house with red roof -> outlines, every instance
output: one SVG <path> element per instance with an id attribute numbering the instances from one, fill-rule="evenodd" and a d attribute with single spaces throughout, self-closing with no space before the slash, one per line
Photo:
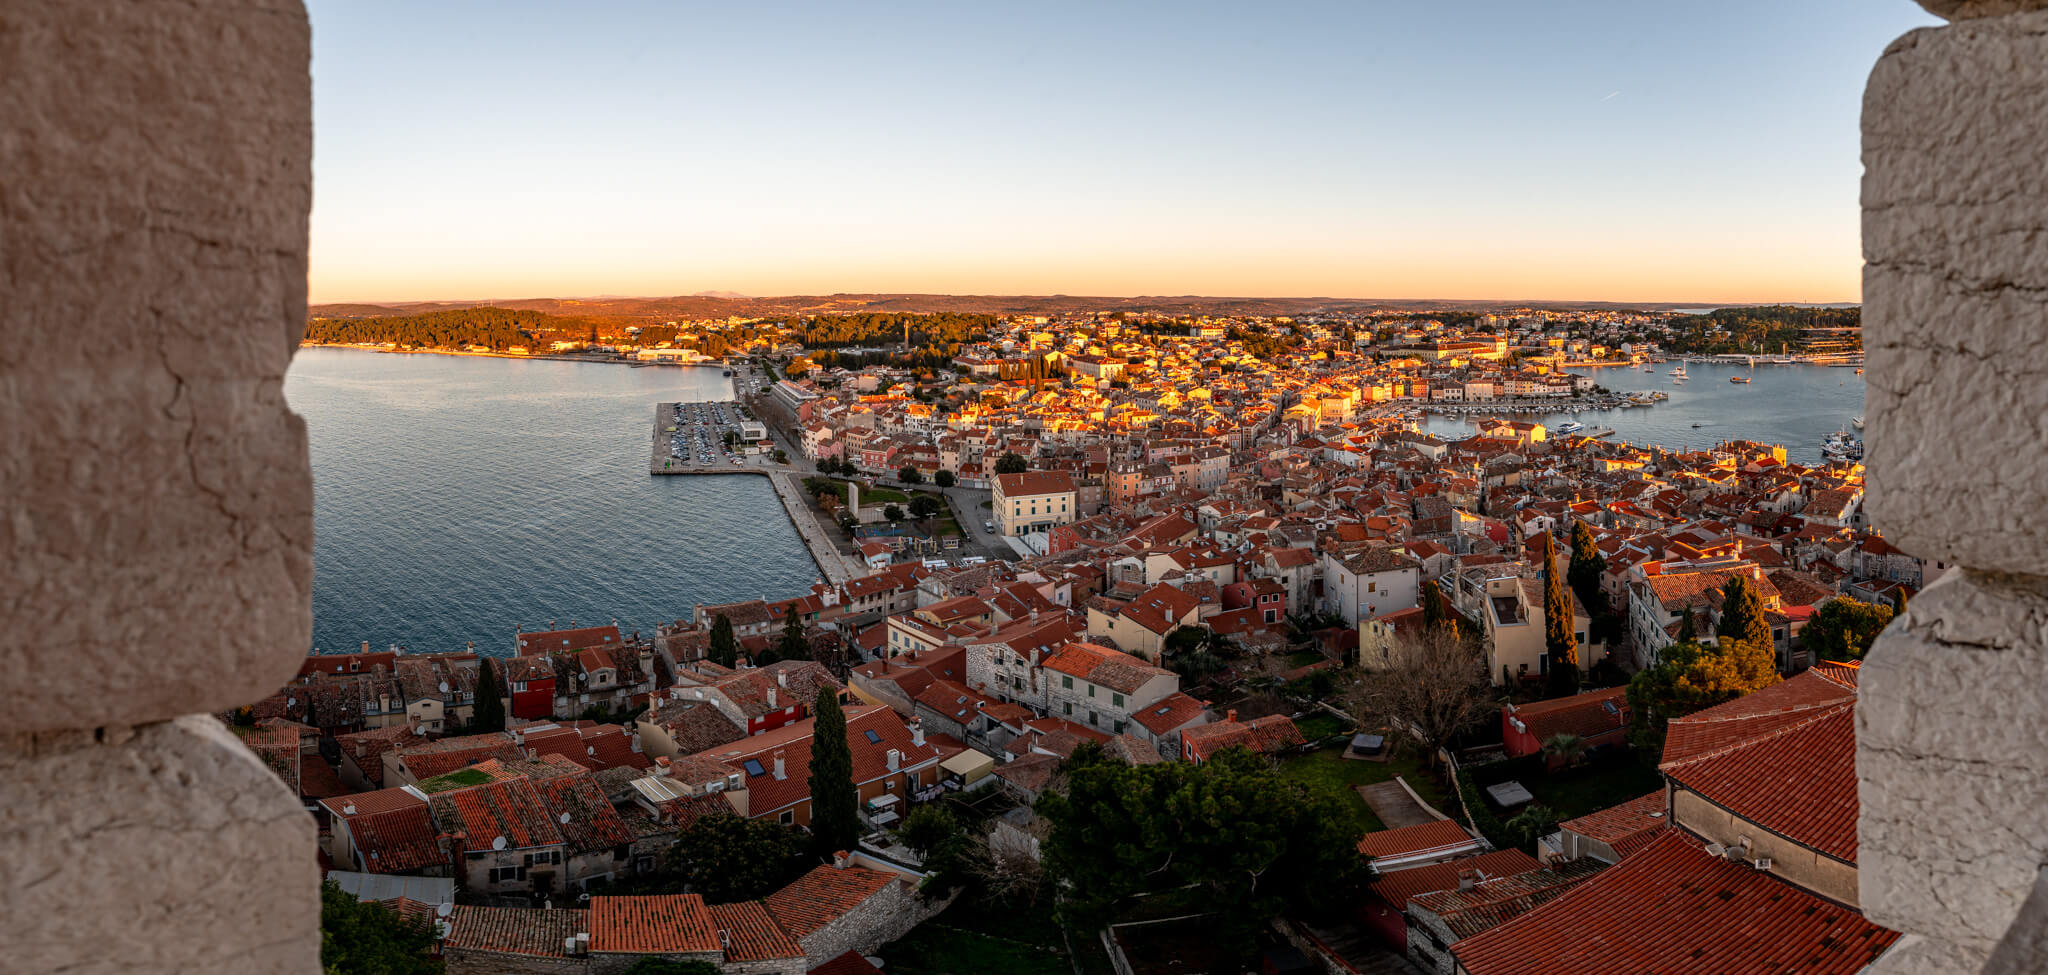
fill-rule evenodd
<path id="1" fill-rule="evenodd" d="M 1357 911 L 1359 921 L 1379 935 L 1399 952 L 1408 951 L 1409 924 L 1406 911 L 1410 900 L 1422 895 L 1496 878 L 1509 876 L 1540 868 L 1542 863 L 1517 848 L 1476 854 L 1430 864 L 1380 871 L 1367 887 L 1368 895 Z"/>
<path id="2" fill-rule="evenodd" d="M 1418 825 L 1368 833 L 1357 844 L 1358 853 L 1370 861 L 1374 870 L 1380 873 L 1428 865 L 1486 852 L 1490 849 L 1486 841 L 1475 837 L 1455 821 L 1444 819 Z"/>
<path id="3" fill-rule="evenodd" d="M 1662 765 L 1669 800 L 1662 817 L 1652 815 L 1650 796 L 1634 801 L 1603 824 L 1574 821 L 1573 832 L 1604 837 L 1619 862 L 1563 895 L 1497 927 L 1451 945 L 1459 971 L 1471 975 L 1528 975 L 1564 971 L 1609 975 L 1655 971 L 1675 975 L 1794 971 L 1816 975 L 1846 975 L 1864 970 L 1898 942 L 1898 935 L 1861 917 L 1855 859 L 1859 804 L 1855 757 L 1855 667 L 1827 666 L 1669 723 Z M 1581 843 L 1568 836 L 1553 846 Z M 1659 817 L 1668 825 L 1644 826 Z"/>
<path id="4" fill-rule="evenodd" d="M 938 765 L 945 757 L 920 729 L 912 729 L 890 708 L 871 705 L 846 706 L 847 740 L 853 762 L 853 776 L 860 801 L 865 804 L 885 796 L 896 796 L 899 810 L 917 793 L 938 786 Z M 815 717 L 809 718 L 705 752 L 698 756 L 743 770 L 746 814 L 755 819 L 771 819 L 787 825 L 808 826 L 810 819 L 809 769 Z"/>
<path id="5" fill-rule="evenodd" d="M 446 876 L 449 871 L 449 857 L 438 841 L 439 830 L 429 813 L 428 798 L 417 789 L 398 787 L 319 800 L 331 823 L 327 852 L 336 864 L 366 873 Z"/>
<path id="6" fill-rule="evenodd" d="M 515 775 L 433 794 L 429 801 L 434 820 L 450 841 L 450 858 L 456 869 L 455 877 L 462 888 L 475 893 L 521 893 L 558 890 L 567 843 L 532 784 L 525 777 Z"/>
<path id="7" fill-rule="evenodd" d="M 1501 716 L 1504 747 L 1508 757 L 1520 757 L 1542 753 L 1546 742 L 1558 735 L 1576 736 L 1588 749 L 1617 745 L 1624 741 L 1629 722 L 1625 686 L 1584 692 L 1567 697 L 1521 704 L 1509 703 L 1502 707 Z M 1553 758 L 1550 763 L 1553 767 L 1564 762 L 1563 758 Z"/>
<path id="8" fill-rule="evenodd" d="M 1194 764 L 1204 764 L 1217 753 L 1230 747 L 1241 747 L 1258 754 L 1272 755 L 1293 751 L 1306 744 L 1305 737 L 1286 715 L 1268 715 L 1242 722 L 1237 720 L 1237 711 L 1230 710 L 1223 721 L 1190 725 L 1182 730 L 1182 745 L 1179 757 Z"/>
<path id="9" fill-rule="evenodd" d="M 1643 848 L 1669 826 L 1668 809 L 1669 801 L 1665 791 L 1661 789 L 1624 803 L 1561 823 L 1557 833 L 1538 839 L 1538 852 L 1545 862 L 1590 858 L 1612 864 Z"/>

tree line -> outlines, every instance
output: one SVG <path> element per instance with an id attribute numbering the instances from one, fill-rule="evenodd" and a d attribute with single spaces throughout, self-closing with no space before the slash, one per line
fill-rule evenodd
<path id="1" fill-rule="evenodd" d="M 314 319 L 308 322 L 306 336 L 309 341 L 337 344 L 395 343 L 400 346 L 423 348 L 457 348 L 476 344 L 498 351 L 556 341 L 596 341 L 600 327 L 594 320 L 488 306 L 438 311 L 412 315 L 354 319 Z"/>
<path id="2" fill-rule="evenodd" d="M 1800 330 L 1810 328 L 1860 328 L 1860 307 L 1832 308 L 1776 305 L 1717 309 L 1704 315 L 1682 316 L 1672 323 L 1674 334 L 1665 344 L 1672 352 L 1714 354 L 1739 353 L 1776 353 L 1788 348 L 1795 350 L 1802 346 Z"/>

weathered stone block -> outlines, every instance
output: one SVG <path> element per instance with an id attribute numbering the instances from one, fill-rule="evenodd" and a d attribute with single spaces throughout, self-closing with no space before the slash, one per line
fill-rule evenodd
<path id="1" fill-rule="evenodd" d="M 1890 47 L 1871 74 L 1864 101 L 1864 334 L 1868 355 L 1868 505 L 1872 516 L 1901 547 L 1923 557 L 2001 571 L 2048 575 L 2048 475 L 2040 449 L 2048 433 L 2048 347 L 2038 340 L 2048 333 L 2048 175 L 2039 151 L 2048 114 L 2048 11 L 1960 23 L 1907 34 Z"/>
<path id="2" fill-rule="evenodd" d="M 1918 0 L 1921 6 L 1931 13 L 1949 20 L 1962 20 L 2006 15 L 2048 8 L 2048 0 Z"/>
<path id="3" fill-rule="evenodd" d="M 319 946 L 319 884 L 313 820 L 277 778 L 215 718 L 195 715 L 139 728 L 0 737 L 0 780 L 6 783 L 6 800 L 0 803 L 0 863 L 6 863 L 9 882 L 0 885 L 0 968 L 23 972 L 112 973 L 149 972 L 215 975 L 317 972 Z"/>
<path id="4" fill-rule="evenodd" d="M 1861 672 L 1858 710 L 1859 870 L 1861 907 L 1872 920 L 1899 930 L 1920 933 L 1967 962 L 1961 970 L 1976 971 L 2015 917 L 2048 852 L 2048 755 L 2038 723 L 2025 717 L 2048 711 L 2048 590 L 2041 581 L 1957 571 L 1930 585 L 1876 642 Z"/>
<path id="5" fill-rule="evenodd" d="M 311 484 L 303 424 L 286 406 L 281 383 L 304 324 L 311 151 L 308 23 L 299 0 L 97 3 L 31 0 L 8 4 L 0 32 L 0 336 L 0 565 L 0 686 L 32 689 L 0 711 L 0 733 L 144 722 L 252 701 L 280 687 L 310 644 Z"/>

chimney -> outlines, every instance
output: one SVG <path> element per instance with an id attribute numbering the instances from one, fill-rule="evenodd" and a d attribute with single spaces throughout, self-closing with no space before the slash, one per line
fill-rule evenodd
<path id="1" fill-rule="evenodd" d="M 845 869 L 848 865 L 850 861 L 850 855 L 845 851 L 836 851 L 833 855 L 833 865 L 835 869 Z"/>
<path id="2" fill-rule="evenodd" d="M 578 956 L 587 955 L 589 951 L 589 947 L 590 935 L 586 932 L 578 932 L 575 937 Z"/>
<path id="3" fill-rule="evenodd" d="M 468 641 L 466 645 L 467 651 L 472 654 L 474 653 L 474 641 Z"/>
<path id="4" fill-rule="evenodd" d="M 667 777 L 671 775 L 672 771 L 672 763 L 669 757 L 664 756 L 655 758 L 655 766 L 653 774 L 658 777 Z"/>
<path id="5" fill-rule="evenodd" d="M 1236 722 L 1238 712 L 1234 709 L 1229 709 L 1226 713 L 1226 722 Z"/>
<path id="6" fill-rule="evenodd" d="M 788 684 L 788 679 L 787 670 L 777 672 L 777 683 L 779 687 L 787 688 Z"/>
<path id="7" fill-rule="evenodd" d="M 901 754 L 899 750 L 891 748 L 887 752 L 887 767 L 889 771 L 896 771 L 899 767 Z"/>
<path id="8" fill-rule="evenodd" d="M 367 655 L 370 651 L 370 645 L 368 640 L 363 640 L 361 646 L 361 652 Z"/>
<path id="9" fill-rule="evenodd" d="M 775 779 L 782 780 L 785 778 L 785 759 L 783 750 L 777 749 L 773 754 L 773 774 Z"/>
<path id="10" fill-rule="evenodd" d="M 640 733 L 637 731 L 637 722 L 630 733 L 629 742 L 630 751 L 637 754 L 642 752 L 642 745 Z"/>
<path id="11" fill-rule="evenodd" d="M 356 806 L 351 802 L 346 802 L 342 810 L 344 815 L 351 816 L 356 813 Z"/>
<path id="12" fill-rule="evenodd" d="M 1458 875 L 1458 882 L 1457 891 L 1467 891 L 1473 889 L 1479 881 L 1480 872 L 1476 870 L 1461 870 Z"/>
<path id="13" fill-rule="evenodd" d="M 915 747 L 922 747 L 925 745 L 925 734 L 920 721 L 913 721 L 911 724 L 912 742 Z"/>
<path id="14" fill-rule="evenodd" d="M 777 687 L 769 687 L 766 691 L 766 703 L 769 708 L 773 709 L 778 707 L 777 694 Z"/>

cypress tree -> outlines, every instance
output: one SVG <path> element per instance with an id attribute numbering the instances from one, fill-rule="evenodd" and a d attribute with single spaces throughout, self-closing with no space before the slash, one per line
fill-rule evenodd
<path id="1" fill-rule="evenodd" d="M 706 657 L 712 662 L 728 668 L 736 667 L 737 663 L 738 647 L 729 618 L 723 614 L 717 614 L 711 632 Z"/>
<path id="2" fill-rule="evenodd" d="M 1697 626 L 1692 608 L 1688 605 L 1684 610 L 1676 639 L 1678 643 L 1692 643 L 1698 638 Z"/>
<path id="3" fill-rule="evenodd" d="M 797 615 L 796 606 L 793 602 L 787 609 L 783 629 L 775 649 L 775 658 L 779 660 L 805 660 L 811 657 L 810 644 L 803 625 Z"/>
<path id="4" fill-rule="evenodd" d="M 1716 630 L 1716 636 L 1731 638 L 1745 644 L 1767 647 L 1774 646 L 1769 623 L 1761 598 L 1745 577 L 1738 574 L 1731 576 L 1722 589 L 1723 601 L 1721 618 Z"/>
<path id="5" fill-rule="evenodd" d="M 1577 694 L 1580 684 L 1579 661 L 1571 602 L 1566 597 L 1562 576 L 1556 569 L 1554 536 L 1546 531 L 1543 537 L 1542 549 L 1544 589 L 1545 637 L 1548 658 L 1548 681 L 1550 697 L 1560 697 Z"/>
<path id="6" fill-rule="evenodd" d="M 852 762 L 844 714 L 832 687 L 820 689 L 816 702 L 810 764 L 811 819 L 810 827 L 819 857 L 828 857 L 839 851 L 851 851 L 857 843 L 861 829 L 858 818 L 858 793 L 852 777 Z"/>
<path id="7" fill-rule="evenodd" d="M 1907 599 L 1904 587 L 1902 587 L 1894 591 L 1891 604 L 1894 618 L 1902 616 L 1907 612 Z"/>
<path id="8" fill-rule="evenodd" d="M 1600 587 L 1601 578 L 1605 571 L 1604 559 L 1589 527 L 1584 521 L 1574 523 L 1571 538 L 1571 554 L 1567 580 L 1578 599 L 1591 615 L 1597 615 L 1596 610 L 1604 605 L 1604 592 Z"/>
<path id="9" fill-rule="evenodd" d="M 495 673 L 491 658 L 485 657 L 480 659 L 470 730 L 473 733 L 503 732 L 505 725 L 505 708 L 503 698 L 503 689 Z"/>

